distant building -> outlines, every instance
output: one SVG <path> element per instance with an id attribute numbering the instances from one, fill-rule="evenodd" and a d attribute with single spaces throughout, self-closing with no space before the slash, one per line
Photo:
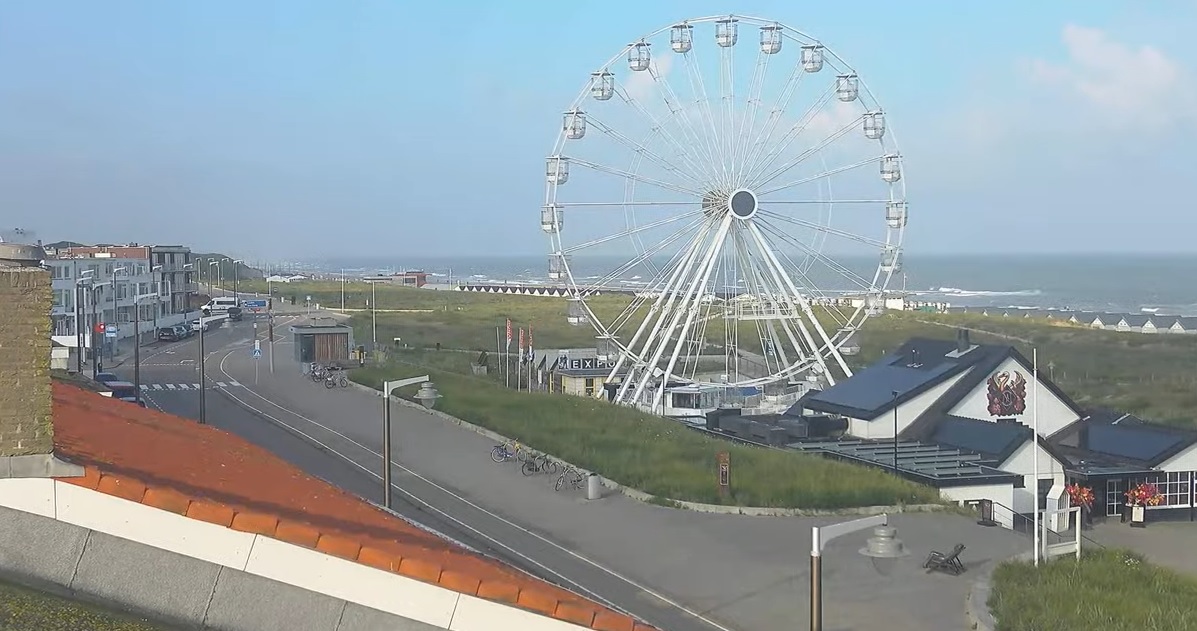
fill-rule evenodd
<path id="1" fill-rule="evenodd" d="M 387 275 L 376 275 L 363 277 L 363 280 L 370 282 L 386 282 L 398 285 L 418 288 L 426 285 L 428 274 L 423 271 L 409 271 Z"/>

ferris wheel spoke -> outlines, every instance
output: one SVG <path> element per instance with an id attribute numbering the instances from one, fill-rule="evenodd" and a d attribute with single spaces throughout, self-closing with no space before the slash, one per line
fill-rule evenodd
<path id="1" fill-rule="evenodd" d="M 694 125 L 669 81 L 659 72 L 654 62 L 649 69 L 650 75 L 658 88 L 658 93 L 673 117 L 679 121 L 678 125 L 686 142 L 707 148 L 702 142 L 703 138 Z M 697 176 L 705 180 L 700 186 L 704 185 L 711 180 L 712 174 L 710 170 L 699 167 L 691 156 L 692 150 L 680 154 L 695 166 Z M 707 154 L 703 158 L 708 166 L 716 163 L 716 155 L 708 150 Z"/>
<path id="2" fill-rule="evenodd" d="M 771 56 L 763 46 L 758 48 L 757 60 L 749 84 L 746 106 L 747 112 L 742 115 L 741 127 L 735 137 L 740 141 L 736 143 L 737 150 L 733 153 L 733 161 L 736 165 L 735 176 L 737 181 L 743 181 L 748 157 L 753 148 L 751 137 L 756 125 L 756 118 L 760 107 L 761 95 Z"/>
<path id="3" fill-rule="evenodd" d="M 751 280 L 752 292 L 749 304 L 754 307 L 747 317 L 755 323 L 762 350 L 761 362 L 768 371 L 780 371 L 788 362 L 785 343 L 786 339 L 802 361 L 809 356 L 801 342 L 793 320 L 800 317 L 799 313 L 791 307 L 779 304 L 779 297 L 789 292 L 771 277 L 762 253 L 749 245 L 753 240 L 747 230 L 743 230 L 747 239 L 742 236 L 746 273 Z M 777 330 L 779 325 L 785 335 L 784 340 Z M 744 306 L 740 305 L 740 315 L 744 318 Z M 771 350 L 775 359 L 770 360 Z M 776 365 L 770 368 L 770 361 Z"/>
<path id="4" fill-rule="evenodd" d="M 749 229 L 764 253 L 772 272 L 792 293 L 783 294 L 788 300 L 797 299 L 797 305 L 807 317 L 822 343 L 821 346 L 809 331 L 801 319 L 795 320 L 816 360 L 821 367 L 830 384 L 834 386 L 834 378 L 824 359 L 823 349 L 827 350 L 829 355 L 836 360 L 844 374 L 850 375 L 851 371 L 842 357 L 806 299 L 789 278 L 756 222 L 749 224 Z"/>
<path id="5" fill-rule="evenodd" d="M 650 185 L 661 189 L 668 190 L 698 197 L 699 193 L 695 190 L 656 179 L 642 176 L 632 172 L 578 158 L 569 157 L 570 164 L 575 164 L 592 170 L 617 176 L 640 183 Z"/>
<path id="6" fill-rule="evenodd" d="M 627 201 L 609 202 L 558 202 L 555 204 L 563 209 L 577 208 L 582 209 L 586 208 L 637 207 L 643 206 L 647 207 L 652 206 L 688 206 L 692 207 L 700 205 L 697 201 L 645 201 L 625 200 Z M 773 203 L 800 203 L 798 202 L 770 202 Z M 846 203 L 851 203 L 847 202 L 836 201 L 835 204 Z M 826 202 L 808 202 L 811 203 L 828 203 Z"/>
<path id="7" fill-rule="evenodd" d="M 796 247 L 841 275 L 847 280 L 867 291 L 872 288 L 872 283 L 859 275 L 796 238 L 762 220 L 756 221 L 763 229 L 789 245 Z"/>
<path id="8" fill-rule="evenodd" d="M 774 200 L 762 201 L 762 205 L 767 205 L 771 206 L 776 205 L 813 204 L 828 204 L 841 205 L 858 204 L 869 205 L 884 204 L 892 201 L 887 198 L 879 198 L 877 199 L 846 199 L 824 200 Z"/>
<path id="9" fill-rule="evenodd" d="M 837 174 L 853 170 L 874 163 L 879 163 L 883 160 L 884 156 L 877 156 L 869 158 L 850 164 L 823 171 L 823 172 L 769 189 L 765 189 L 758 194 L 762 196 L 821 180 Z"/>
<path id="10" fill-rule="evenodd" d="M 808 73 L 803 71 L 801 64 L 795 64 L 775 104 L 770 108 L 770 112 L 759 134 L 753 138 L 752 149 L 746 159 L 745 177 L 750 176 L 754 165 L 760 160 L 765 149 L 767 139 L 772 138 L 801 82 L 801 77 Z"/>
<path id="11" fill-rule="evenodd" d="M 723 169 L 723 178 L 721 182 L 724 187 L 730 187 L 733 178 L 734 166 L 731 162 L 733 158 L 734 136 L 734 107 L 735 95 L 734 72 L 734 46 L 720 47 L 720 76 L 721 88 L 720 105 L 721 119 L 720 126 L 722 142 L 720 148 L 720 164 Z"/>
<path id="12" fill-rule="evenodd" d="M 642 144 L 617 131 L 613 128 L 592 116 L 588 116 L 587 122 L 601 132 L 620 144 L 648 160 L 663 170 L 673 173 L 699 187 L 703 186 L 699 176 L 692 172 L 678 167 L 665 158 L 649 149 Z"/>
<path id="13" fill-rule="evenodd" d="M 656 292 L 653 304 L 633 335 L 626 345 L 621 345 L 623 351 L 609 375 L 608 379 L 614 378 L 627 360 L 631 359 L 633 363 L 620 385 L 615 398 L 616 402 L 629 402 L 625 399 L 640 370 L 648 369 L 645 359 L 649 350 L 649 344 L 659 328 L 677 295 L 675 290 L 688 276 L 703 249 L 712 229 L 712 222 L 707 221 L 703 226 L 701 232 L 684 252 L 679 262 L 673 269 L 664 285 Z M 642 338 L 647 332 L 648 336 L 642 344 L 641 350 L 637 351 Z"/>
<path id="14" fill-rule="evenodd" d="M 790 257 L 784 250 L 780 250 L 777 254 L 788 267 L 787 268 L 795 271 L 803 282 L 804 288 L 823 304 L 827 313 L 836 321 L 837 327 L 842 328 L 848 324 L 848 320 L 843 318 L 838 308 L 833 305 L 834 300 L 821 290 L 817 288 L 817 284 L 813 282 L 801 268 Z"/>
<path id="15" fill-rule="evenodd" d="M 620 96 L 621 100 L 649 121 L 651 131 L 657 134 L 672 148 L 676 155 L 681 156 L 684 161 L 693 162 L 686 146 L 667 130 L 665 125 L 652 113 L 622 87 L 616 86 L 613 92 Z M 692 162 L 691 166 L 699 173 L 703 172 L 702 167 Z"/>
<path id="16" fill-rule="evenodd" d="M 812 156 L 817 154 L 856 128 L 864 121 L 864 114 L 851 121 L 835 131 L 817 144 L 810 147 L 791 160 L 767 175 L 758 179 L 756 186 L 762 188 L 791 169 L 801 164 Z"/>
<path id="17" fill-rule="evenodd" d="M 691 212 L 678 214 L 670 217 L 630 228 L 626 230 L 562 249 L 563 254 L 574 254 L 580 251 L 613 241 L 637 235 L 645 231 L 662 227 L 686 219 L 697 218 L 703 215 L 702 210 L 696 210 Z"/>
<path id="18" fill-rule="evenodd" d="M 650 298 L 660 291 L 661 276 L 658 272 L 652 284 L 643 291 L 638 291 L 633 299 L 613 321 L 609 331 L 613 335 L 623 328 Z M 647 252 L 647 258 L 642 258 L 643 262 L 660 253 L 682 237 L 691 229 L 698 227 L 700 222 L 695 222 L 676 232 L 655 246 L 651 252 Z M 676 271 L 689 251 L 689 248 L 680 248 L 677 252 L 665 268 Z M 627 268 L 619 272 L 622 274 L 634 269 L 637 264 L 634 260 L 632 264 L 623 267 Z"/>
<path id="19" fill-rule="evenodd" d="M 817 223 L 769 211 L 763 208 L 758 212 L 765 217 L 797 226 L 807 228 L 830 235 L 841 237 L 874 247 L 881 248 L 887 247 L 889 244 L 884 241 L 871 238 Z"/>
<path id="20" fill-rule="evenodd" d="M 691 85 L 691 90 L 694 95 L 699 115 L 706 125 L 707 133 L 701 134 L 712 165 L 718 163 L 718 150 L 719 136 L 707 93 L 704 79 L 701 68 L 697 67 L 698 59 L 694 48 L 682 55 L 686 68 L 687 75 Z M 712 166 L 711 177 L 712 184 L 717 180 L 718 169 Z"/>
<path id="21" fill-rule="evenodd" d="M 808 107 L 796 123 L 786 130 L 773 149 L 767 153 L 750 166 L 748 181 L 755 182 L 761 175 L 770 171 L 773 167 L 774 162 L 782 156 L 802 133 L 816 118 L 818 114 L 831 99 L 835 92 L 835 86 L 833 82 L 820 96 L 817 100 Z"/>

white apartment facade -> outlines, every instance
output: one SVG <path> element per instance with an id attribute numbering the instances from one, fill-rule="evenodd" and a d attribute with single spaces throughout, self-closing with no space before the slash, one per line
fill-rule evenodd
<path id="1" fill-rule="evenodd" d="M 82 329 L 85 344 L 90 345 L 90 334 L 98 323 L 103 323 L 110 329 L 116 328 L 116 342 L 133 338 L 136 320 L 144 341 L 153 340 L 157 328 L 186 322 L 190 295 L 195 291 L 190 268 L 184 261 L 190 258 L 190 250 L 172 245 L 166 253 L 159 254 L 150 245 L 68 248 L 43 262 L 51 272 L 54 303 L 51 314 L 54 340 L 66 346 L 75 346 L 79 329 L 76 319 L 76 306 L 83 306 Z M 155 264 L 155 255 L 167 262 Z"/>

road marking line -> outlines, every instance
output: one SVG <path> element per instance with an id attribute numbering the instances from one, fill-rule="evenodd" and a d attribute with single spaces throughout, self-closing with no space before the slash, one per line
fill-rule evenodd
<path id="1" fill-rule="evenodd" d="M 240 383 L 234 380 L 230 382 L 230 386 L 231 385 L 235 387 L 244 387 Z"/>
<path id="2" fill-rule="evenodd" d="M 139 388 L 143 391 L 149 390 L 150 388 L 150 386 L 146 384 L 141 384 Z"/>
<path id="3" fill-rule="evenodd" d="M 175 390 L 176 388 L 175 384 L 166 384 L 167 389 L 171 390 Z"/>
<path id="4" fill-rule="evenodd" d="M 196 390 L 200 390 L 201 389 L 201 385 L 197 383 L 193 383 L 195 384 L 190 384 L 191 388 Z"/>
<path id="5" fill-rule="evenodd" d="M 734 631 L 638 582 L 602 565 L 539 534 L 522 525 L 517 524 L 444 487 L 401 464 L 393 462 L 392 466 L 404 472 L 468 506 L 490 517 L 532 537 L 659 600 L 665 604 L 721 631 Z M 393 483 L 392 488 L 407 496 L 452 522 L 470 531 L 572 585 L 609 607 L 633 617 L 637 617 L 587 588 L 517 550 L 465 523 Z M 288 413 L 336 436 L 381 460 L 382 454 L 327 426 L 283 406 L 246 387 L 245 391 Z M 295 427 L 248 404 L 226 391 L 226 395 L 250 409 L 290 428 L 327 450 L 381 480 L 381 475 L 371 470 Z M 231 378 L 224 365 L 234 351 L 229 351 L 221 360 L 218 368 L 222 373 Z"/>
<path id="6" fill-rule="evenodd" d="M 156 383 L 155 384 L 151 384 L 153 385 L 153 389 L 158 390 L 162 390 L 164 385 Z"/>
<path id="7" fill-rule="evenodd" d="M 226 383 L 221 381 L 217 381 L 216 384 L 220 387 L 227 387 L 227 385 Z"/>

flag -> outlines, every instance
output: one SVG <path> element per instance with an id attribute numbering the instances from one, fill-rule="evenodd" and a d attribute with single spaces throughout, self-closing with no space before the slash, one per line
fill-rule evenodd
<path id="1" fill-rule="evenodd" d="M 505 350 L 509 351 L 512 341 L 513 336 L 512 323 L 510 319 L 506 319 L 506 341 Z"/>
<path id="2" fill-rule="evenodd" d="M 525 344 L 525 333 L 523 328 L 520 328 L 518 334 L 518 355 L 520 358 L 521 363 L 526 359 L 524 354 Z"/>
<path id="3" fill-rule="evenodd" d="M 529 325 L 528 330 L 528 349 L 527 358 L 529 362 L 534 361 L 533 340 L 533 332 L 532 327 L 533 326 Z"/>

